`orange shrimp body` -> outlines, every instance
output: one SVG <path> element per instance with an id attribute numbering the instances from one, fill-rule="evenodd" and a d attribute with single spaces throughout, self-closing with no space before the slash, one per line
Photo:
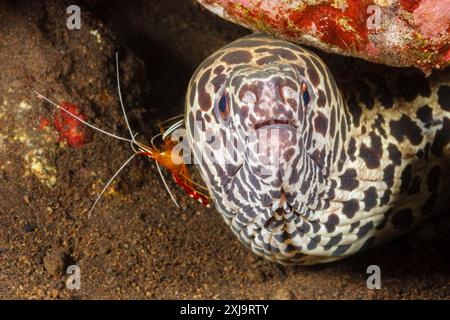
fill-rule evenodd
<path id="1" fill-rule="evenodd" d="M 158 162 L 162 166 L 170 171 L 175 182 L 178 185 L 191 197 L 201 202 L 203 206 L 208 206 L 209 204 L 208 196 L 202 193 L 198 192 L 195 188 L 186 165 L 182 160 L 183 159 L 172 152 L 175 145 L 173 141 L 169 138 L 166 138 L 163 142 L 162 151 L 158 150 L 155 146 L 149 147 L 141 143 L 137 143 L 141 154 L 146 156 Z M 179 157 L 175 160 L 174 157 Z"/>

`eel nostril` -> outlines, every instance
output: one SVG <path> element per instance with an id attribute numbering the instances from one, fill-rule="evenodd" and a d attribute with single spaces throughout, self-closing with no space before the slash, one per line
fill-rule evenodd
<path id="1" fill-rule="evenodd" d="M 286 102 L 286 99 L 284 93 L 284 87 L 282 86 L 277 86 L 275 90 L 276 100 L 280 101 L 284 103 Z"/>
<path id="2" fill-rule="evenodd" d="M 295 100 L 298 94 L 297 94 L 295 90 L 288 86 L 284 86 L 280 88 L 280 90 L 282 99 L 285 103 L 289 100 Z"/>
<path id="3" fill-rule="evenodd" d="M 245 104 L 255 104 L 257 101 L 258 100 L 256 95 L 252 92 L 250 91 L 248 91 L 244 93 L 242 100 Z"/>

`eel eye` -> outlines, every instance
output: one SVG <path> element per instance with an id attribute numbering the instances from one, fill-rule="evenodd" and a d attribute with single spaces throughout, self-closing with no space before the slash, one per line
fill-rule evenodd
<path id="1" fill-rule="evenodd" d="M 220 115 L 223 120 L 228 120 L 229 110 L 230 112 L 228 100 L 226 94 L 223 94 L 219 99 L 217 104 L 218 110 Z"/>
<path id="2" fill-rule="evenodd" d="M 303 103 L 304 106 L 307 106 L 309 103 L 311 99 L 311 98 L 307 84 L 304 82 L 302 82 L 301 85 L 301 91 Z"/>

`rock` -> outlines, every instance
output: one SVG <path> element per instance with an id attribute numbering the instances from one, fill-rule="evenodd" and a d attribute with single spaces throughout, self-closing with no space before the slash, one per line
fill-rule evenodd
<path id="1" fill-rule="evenodd" d="M 52 276 L 59 276 L 63 274 L 65 265 L 66 255 L 64 251 L 60 248 L 58 247 L 54 247 L 48 251 L 44 257 L 43 262 L 45 270 Z"/>
<path id="2" fill-rule="evenodd" d="M 30 204 L 30 200 L 29 196 L 25 195 L 23 198 L 25 202 L 25 203 Z"/>
<path id="3" fill-rule="evenodd" d="M 296 298 L 293 292 L 290 290 L 283 288 L 279 288 L 281 289 L 277 289 L 275 293 L 271 298 L 275 300 L 292 300 L 296 299 Z"/>
<path id="4" fill-rule="evenodd" d="M 414 66 L 429 74 L 432 69 L 444 68 L 450 65 L 450 50 L 448 46 L 450 38 L 448 30 L 450 19 L 450 0 L 437 1 L 433 0 L 408 1 L 382 0 L 369 1 L 351 0 L 334 1 L 330 0 L 314 0 L 272 1 L 262 2 L 258 0 L 196 0 L 201 4 L 214 13 L 226 19 L 254 30 L 259 30 L 291 41 L 316 47 L 328 52 L 357 57 L 374 62 L 396 66 Z"/>
<path id="5" fill-rule="evenodd" d="M 58 297 L 59 293 L 60 292 L 56 289 L 52 289 L 50 293 L 52 299 L 56 299 Z"/>
<path id="6" fill-rule="evenodd" d="M 23 230 L 28 233 L 29 232 L 33 232 L 37 227 L 36 223 L 32 222 L 28 223 L 27 223 L 23 226 Z"/>

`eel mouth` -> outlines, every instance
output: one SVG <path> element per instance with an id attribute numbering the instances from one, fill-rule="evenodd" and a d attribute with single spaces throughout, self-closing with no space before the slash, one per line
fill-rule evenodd
<path id="1" fill-rule="evenodd" d="M 265 121 L 255 124 L 254 126 L 254 130 L 257 130 L 265 127 L 277 125 L 293 127 L 296 128 L 296 127 L 293 121 L 286 120 L 282 120 L 273 119 Z"/>

